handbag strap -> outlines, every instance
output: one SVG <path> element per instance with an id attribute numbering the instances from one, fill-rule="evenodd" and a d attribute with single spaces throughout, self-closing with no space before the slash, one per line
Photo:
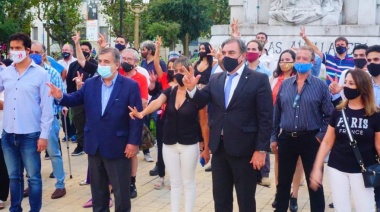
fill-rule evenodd
<path id="1" fill-rule="evenodd" d="M 348 136 L 350 141 L 349 143 L 353 150 L 355 156 L 362 170 L 362 172 L 365 172 L 366 170 L 364 166 L 363 160 L 360 152 L 358 148 L 356 140 L 354 140 L 349 127 L 346 116 L 344 110 L 345 109 L 340 110 L 342 111 L 343 118 L 347 133 Z"/>

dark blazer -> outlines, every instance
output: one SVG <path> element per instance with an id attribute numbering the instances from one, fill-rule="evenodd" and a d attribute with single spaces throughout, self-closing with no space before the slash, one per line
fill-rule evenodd
<path id="1" fill-rule="evenodd" d="M 224 91 L 226 76 L 226 72 L 213 74 L 207 86 L 201 90 L 197 90 L 192 100 L 202 105 L 208 102 L 212 102 L 212 115 L 210 125 L 210 139 L 209 148 L 213 153 L 218 149 L 220 142 L 220 138 L 223 128 L 224 145 L 225 151 L 232 156 L 251 156 L 255 150 L 270 151 L 269 144 L 272 127 L 273 106 L 271 89 L 268 78 L 265 74 L 253 71 L 245 67 L 227 109 L 225 109 L 225 99 Z"/>
<path id="2" fill-rule="evenodd" d="M 141 142 L 143 121 L 138 119 L 132 120 L 129 116 L 129 110 L 127 106 L 136 107 L 138 111 L 142 111 L 142 105 L 140 92 L 138 84 L 134 81 L 118 75 L 113 88 L 110 98 L 102 116 L 101 93 L 102 81 L 99 76 L 88 79 L 80 90 L 69 94 L 64 94 L 62 99 L 58 104 L 71 107 L 78 106 L 84 104 L 86 116 L 86 121 L 84 129 L 84 151 L 90 155 L 94 155 L 99 150 L 101 157 L 112 159 L 125 157 L 125 149 L 127 144 L 140 145 Z"/>

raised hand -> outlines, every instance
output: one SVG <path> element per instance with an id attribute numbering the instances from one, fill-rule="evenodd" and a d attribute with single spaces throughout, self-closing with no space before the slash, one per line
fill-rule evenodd
<path id="1" fill-rule="evenodd" d="M 153 84 L 156 82 L 157 78 L 156 74 L 152 71 L 149 71 L 149 79 L 150 83 L 154 83 Z"/>
<path id="2" fill-rule="evenodd" d="M 300 27 L 300 32 L 299 33 L 300 37 L 304 38 L 306 35 L 305 31 L 305 27 L 303 26 Z"/>
<path id="3" fill-rule="evenodd" d="M 77 72 L 77 77 L 73 78 L 72 82 L 73 81 L 75 81 L 77 90 L 79 90 L 82 86 L 84 84 L 83 79 L 83 73 L 81 74 L 78 70 Z"/>
<path id="4" fill-rule="evenodd" d="M 133 108 L 129 106 L 127 107 L 129 108 L 131 112 L 130 111 L 129 115 L 131 118 L 131 119 L 135 120 L 135 118 L 143 119 L 142 118 L 144 117 L 141 113 L 137 111 L 136 107 Z"/>
<path id="5" fill-rule="evenodd" d="M 232 32 L 231 35 L 231 37 L 240 38 L 241 36 L 239 29 L 238 23 L 238 19 L 233 18 L 233 20 L 231 24 L 230 24 Z"/>
<path id="6" fill-rule="evenodd" d="M 221 52 L 222 52 L 222 50 L 220 46 L 218 49 L 219 50 L 213 49 L 210 45 L 209 50 L 210 48 L 210 53 L 206 54 L 209 55 L 210 55 L 217 59 L 218 61 L 223 59 L 224 56 L 223 56 Z"/>
<path id="7" fill-rule="evenodd" d="M 73 40 L 75 44 L 79 44 L 81 37 L 80 38 L 80 33 L 78 30 L 74 36 L 72 36 L 72 40 Z"/>
<path id="8" fill-rule="evenodd" d="M 160 48 L 162 44 L 162 37 L 158 35 L 157 36 L 157 40 L 155 44 L 156 46 L 156 48 Z"/>
<path id="9" fill-rule="evenodd" d="M 182 69 L 185 75 L 183 79 L 183 82 L 185 86 L 186 86 L 189 91 L 192 91 L 198 83 L 199 79 L 200 79 L 201 75 L 199 75 L 196 77 L 194 77 L 194 70 L 192 66 L 189 67 L 189 70 L 185 69 L 187 68 L 183 66 L 180 68 Z"/>
<path id="10" fill-rule="evenodd" d="M 59 88 L 52 84 L 53 83 L 48 82 L 48 83 L 45 84 L 50 88 L 49 94 L 47 95 L 52 96 L 56 99 L 61 99 L 63 96 L 62 92 Z"/>
<path id="11" fill-rule="evenodd" d="M 332 94 L 338 94 L 343 88 L 344 87 L 339 85 L 339 80 L 337 75 L 336 72 L 333 80 L 327 73 L 327 79 L 332 82 L 330 83 L 329 88 L 329 89 Z"/>
<path id="12" fill-rule="evenodd" d="M 97 42 L 100 48 L 105 48 L 110 44 L 108 43 L 107 42 L 105 37 L 106 36 L 100 33 L 99 34 L 99 38 Z"/>

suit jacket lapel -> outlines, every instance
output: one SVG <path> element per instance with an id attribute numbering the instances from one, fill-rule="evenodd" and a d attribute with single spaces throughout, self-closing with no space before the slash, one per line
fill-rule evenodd
<path id="1" fill-rule="evenodd" d="M 114 102 L 114 101 L 118 95 L 121 90 L 123 82 L 120 75 L 117 75 L 117 80 L 116 78 L 115 84 L 112 91 L 106 107 L 103 115 L 105 115 Z"/>
<path id="2" fill-rule="evenodd" d="M 251 70 L 245 67 L 240 78 L 236 88 L 235 89 L 232 97 L 229 103 L 228 108 L 234 103 L 242 92 L 244 87 L 246 84 L 248 80 L 249 75 L 250 77 Z"/>
<path id="3" fill-rule="evenodd" d="M 103 84 L 102 86 L 102 82 L 103 83 L 101 79 L 101 77 L 99 77 L 95 84 L 94 93 L 95 99 L 95 103 L 94 107 L 96 111 L 98 111 L 97 113 L 101 115 L 102 113 L 102 92 L 101 92 Z"/>

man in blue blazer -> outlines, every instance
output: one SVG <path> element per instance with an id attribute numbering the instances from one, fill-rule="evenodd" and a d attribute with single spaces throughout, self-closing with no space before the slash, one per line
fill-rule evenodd
<path id="1" fill-rule="evenodd" d="M 61 105 L 72 107 L 84 104 L 86 115 L 84 151 L 88 154 L 89 167 L 93 205 L 93 211 L 109 211 L 109 194 L 108 184 L 111 183 L 114 192 L 115 200 L 115 211 L 131 211 L 130 194 L 129 189 L 130 185 L 131 165 L 130 158 L 137 154 L 139 144 L 141 143 L 142 131 L 142 120 L 130 120 L 128 106 L 136 107 L 142 111 L 142 105 L 140 91 L 137 83 L 118 74 L 118 70 L 120 65 L 120 56 L 118 50 L 114 48 L 105 48 L 99 53 L 98 62 L 98 76 L 87 80 L 79 91 L 68 94 L 63 94 L 58 88 L 51 84 L 47 84 L 51 89 L 50 93 Z"/>

